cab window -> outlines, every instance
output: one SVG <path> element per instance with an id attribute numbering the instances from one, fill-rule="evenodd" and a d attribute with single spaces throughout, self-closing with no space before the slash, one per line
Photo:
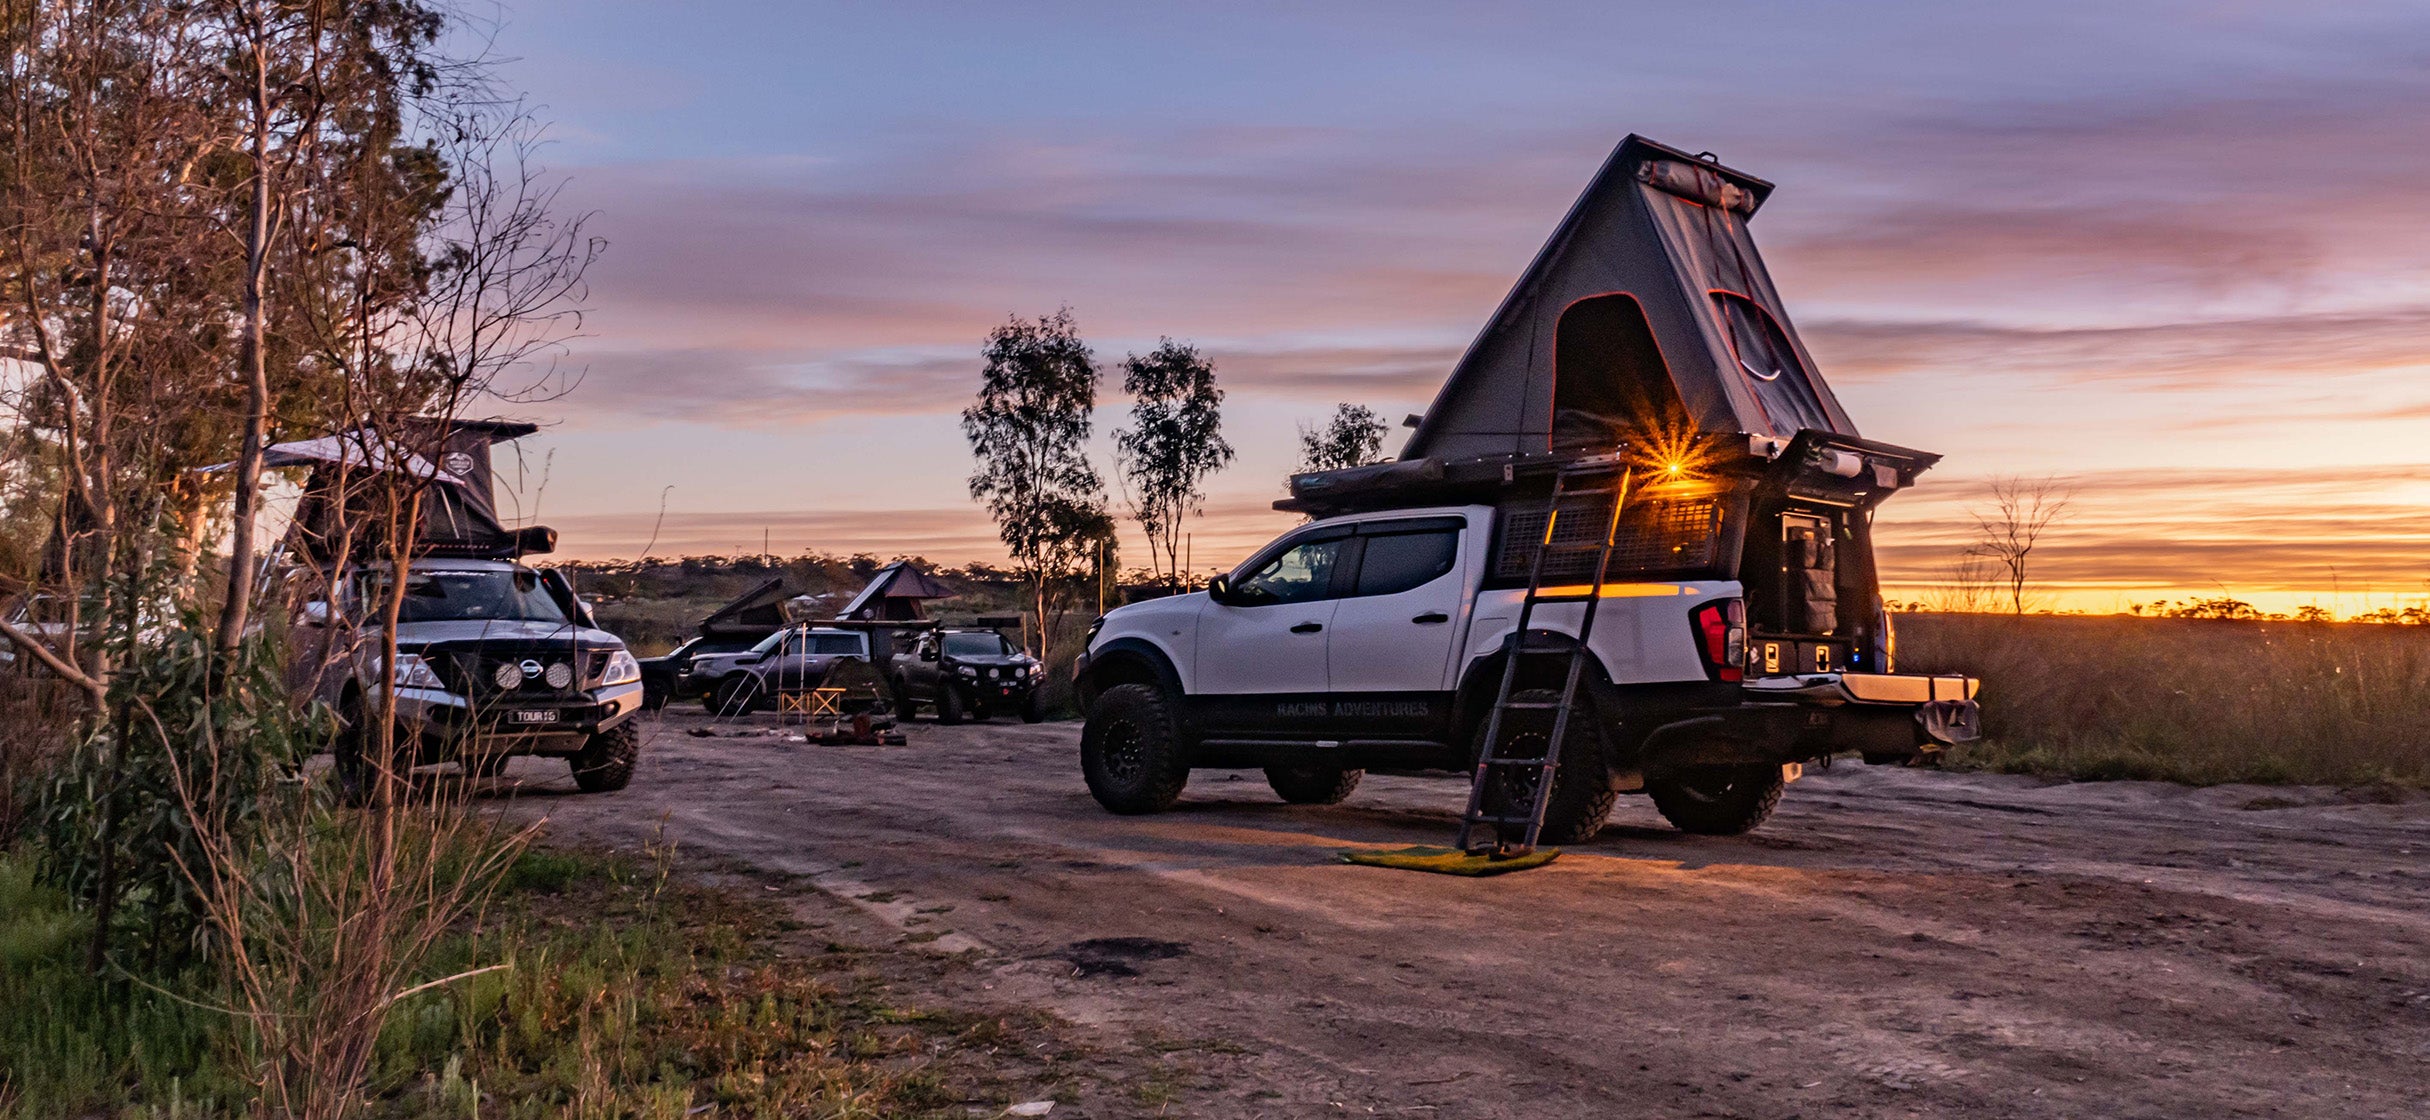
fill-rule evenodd
<path id="1" fill-rule="evenodd" d="M 1331 591 L 1335 566 L 1350 538 L 1336 537 L 1330 539 L 1306 541 L 1290 546 L 1234 583 L 1233 602 L 1243 607 L 1304 602 L 1326 598 Z"/>
<path id="2" fill-rule="evenodd" d="M 1392 595 L 1419 588 L 1450 573 L 1456 563 L 1458 532 L 1448 529 L 1434 531 L 1390 533 L 1366 536 L 1354 594 L 1358 596 Z"/>

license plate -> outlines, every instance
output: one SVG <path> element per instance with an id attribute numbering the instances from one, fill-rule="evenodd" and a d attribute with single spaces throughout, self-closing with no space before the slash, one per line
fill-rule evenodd
<path id="1" fill-rule="evenodd" d="M 538 724 L 553 723 L 558 721 L 560 713 L 552 709 L 545 710 L 518 710 L 511 713 L 510 721 L 517 724 Z"/>

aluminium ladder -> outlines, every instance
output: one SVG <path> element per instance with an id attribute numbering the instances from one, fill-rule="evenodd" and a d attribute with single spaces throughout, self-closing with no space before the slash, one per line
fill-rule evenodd
<path id="1" fill-rule="evenodd" d="M 1485 727 L 1484 745 L 1474 763 L 1471 789 L 1457 842 L 1461 851 L 1503 858 L 1531 853 L 1539 840 L 1560 763 L 1560 753 L 1583 684 L 1589 646 L 1624 505 L 1629 497 L 1631 473 L 1617 453 L 1563 463 L 1556 475 L 1540 541 L 1532 559 L 1510 649 Z M 1602 531 L 1595 539 L 1556 544 L 1564 499 L 1601 490 L 1607 484 L 1612 498 Z M 1566 674 L 1556 701 L 1517 701 L 1513 699 L 1524 654 L 1566 654 Z M 1572 643 L 1531 645 L 1531 624 L 1538 604 L 1583 601 L 1583 615 Z M 1508 753 L 1503 733 L 1510 712 L 1551 712 L 1552 725 L 1539 757 Z M 1593 555 L 1593 567 L 1583 595 L 1562 589 L 1551 593 L 1543 585 L 1548 554 Z M 1503 786 L 1505 771 L 1533 778 L 1523 814 L 1497 803 L 1492 793 Z M 1524 824 L 1523 840 L 1514 844 L 1505 826 Z M 1495 837 L 1490 848 L 1474 839 L 1482 827 Z M 1598 486 L 1592 480 L 1613 478 Z"/>

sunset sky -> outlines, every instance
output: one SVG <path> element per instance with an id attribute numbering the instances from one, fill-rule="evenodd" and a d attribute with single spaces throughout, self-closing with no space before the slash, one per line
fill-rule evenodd
<path id="1" fill-rule="evenodd" d="M 550 160 L 608 245 L 569 364 L 586 372 L 577 392 L 528 416 L 554 425 L 528 445 L 524 502 L 580 557 L 637 556 L 666 508 L 652 554 L 816 550 L 998 559 L 992 525 L 963 491 L 970 464 L 955 418 L 975 387 L 982 336 L 1007 317 L 1070 307 L 1107 367 L 1167 335 L 1199 344 L 1217 363 L 1238 463 L 1216 480 L 1193 546 L 1198 568 L 1226 565 L 1296 519 L 1269 509 L 1295 456 L 1295 426 L 1352 400 L 1396 418 L 1419 409 L 1610 147 L 1630 131 L 1720 158 L 1780 185 L 1753 225 L 1801 332 L 1863 434 L 1948 456 L 1880 520 L 1893 598 L 1934 577 L 1968 538 L 1966 511 L 1992 475 L 2067 475 L 2078 496 L 2047 548 L 2055 605 L 2093 610 L 2224 591 L 2279 610 L 2313 601 L 2346 613 L 2430 596 L 2430 9 L 2418 4 L 1223 4 L 758 4 L 516 0 L 495 40 L 507 74 L 555 122 Z M 1123 415 L 1115 372 L 1099 417 L 1100 444 Z"/>

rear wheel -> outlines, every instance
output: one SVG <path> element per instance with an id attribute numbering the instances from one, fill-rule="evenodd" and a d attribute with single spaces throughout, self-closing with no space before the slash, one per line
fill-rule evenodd
<path id="1" fill-rule="evenodd" d="M 893 711 L 898 721 L 907 723 L 913 720 L 916 714 L 916 703 L 909 693 L 907 682 L 900 678 L 896 678 L 888 684 L 892 697 Z"/>
<path id="2" fill-rule="evenodd" d="M 1164 811 L 1177 800 L 1189 777 L 1170 698 L 1153 685 L 1123 684 L 1107 690 L 1094 704 L 1083 730 L 1081 759 L 1084 777 L 1092 795 L 1105 808 L 1117 814 L 1132 815 Z"/>
<path id="3" fill-rule="evenodd" d="M 580 751 L 569 759 L 576 784 L 583 792 L 592 793 L 617 791 L 626 788 L 632 777 L 638 761 L 640 738 L 637 724 L 629 720 L 615 728 L 593 734 Z"/>
<path id="4" fill-rule="evenodd" d="M 1785 784 L 1780 766 L 1771 764 L 1696 766 L 1657 778 L 1649 776 L 1646 789 L 1660 814 L 1684 832 L 1708 835 L 1735 835 L 1749 831 L 1767 819 L 1776 808 Z"/>
<path id="5" fill-rule="evenodd" d="M 730 676 L 720 683 L 712 696 L 710 711 L 721 716 L 740 716 L 750 713 L 761 701 L 764 690 L 755 674 L 743 672 Z"/>
<path id="6" fill-rule="evenodd" d="M 936 702 L 938 722 L 944 725 L 955 725 L 964 721 L 965 707 L 959 689 L 948 681 L 940 685 L 940 691 Z"/>
<path id="7" fill-rule="evenodd" d="M 1612 790 L 1595 726 L 1596 714 L 1591 698 L 1581 696 L 1569 720 L 1538 842 L 1546 844 L 1574 844 L 1593 838 L 1603 826 L 1618 795 Z M 1525 816 L 1531 811 L 1541 770 L 1523 766 L 1500 766 L 1489 776 L 1485 812 L 1498 816 Z M 1543 758 L 1555 712 L 1547 710 L 1520 710 L 1506 714 L 1502 728 L 1503 744 L 1495 756 L 1506 758 Z M 1515 691 L 1511 698 L 1514 703 L 1556 703 L 1560 698 L 1557 689 Z M 1494 826 L 1503 843 L 1517 844 L 1525 841 L 1524 822 Z M 1480 725 L 1470 758 L 1472 765 L 1485 751 L 1485 727 Z"/>
<path id="8" fill-rule="evenodd" d="M 1333 805 L 1346 800 L 1357 787 L 1363 775 L 1363 770 L 1317 765 L 1266 767 L 1264 771 L 1271 788 L 1287 802 L 1295 804 Z"/>

